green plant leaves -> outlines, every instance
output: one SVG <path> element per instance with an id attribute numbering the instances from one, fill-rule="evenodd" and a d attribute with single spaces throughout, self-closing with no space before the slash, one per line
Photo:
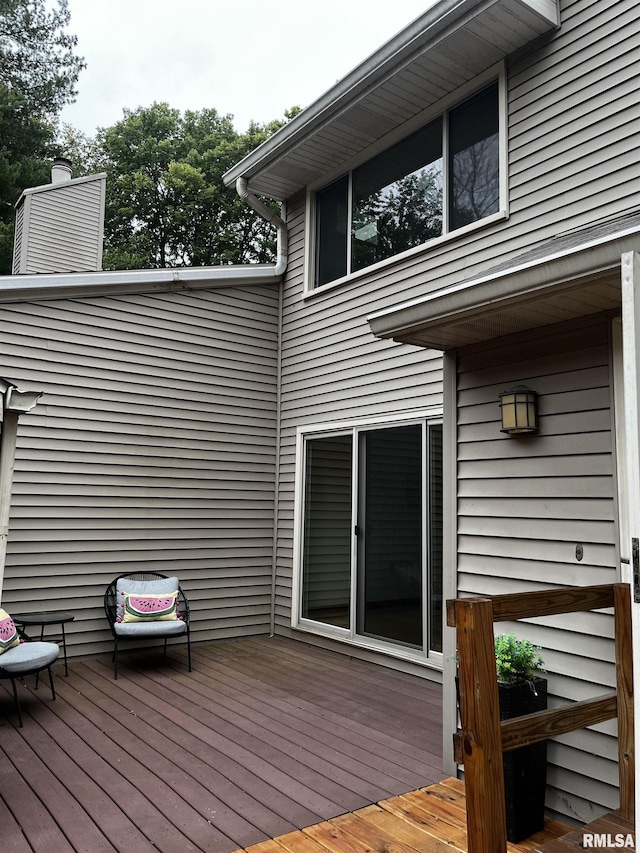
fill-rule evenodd
<path id="1" fill-rule="evenodd" d="M 537 672 L 541 671 L 543 664 L 543 660 L 540 653 L 540 648 L 536 646 L 529 640 L 516 638 L 514 633 L 497 635 L 494 639 L 497 675 L 499 681 L 510 682 L 534 677 Z"/>

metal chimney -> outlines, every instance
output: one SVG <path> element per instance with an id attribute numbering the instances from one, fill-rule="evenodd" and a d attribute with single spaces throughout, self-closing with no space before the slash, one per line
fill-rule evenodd
<path id="1" fill-rule="evenodd" d="M 54 184 L 65 182 L 70 180 L 72 176 L 72 161 L 63 157 L 55 157 L 51 170 L 51 183 Z"/>

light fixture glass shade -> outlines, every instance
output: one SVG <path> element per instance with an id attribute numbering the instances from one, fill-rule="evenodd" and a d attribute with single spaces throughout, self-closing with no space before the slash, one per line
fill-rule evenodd
<path id="1" fill-rule="evenodd" d="M 524 386 L 519 386 L 499 395 L 502 421 L 501 431 L 510 434 L 529 434 L 537 432 L 537 393 Z"/>

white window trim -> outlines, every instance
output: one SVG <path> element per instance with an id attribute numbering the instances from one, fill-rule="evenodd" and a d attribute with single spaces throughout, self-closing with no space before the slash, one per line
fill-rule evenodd
<path id="1" fill-rule="evenodd" d="M 380 427 L 442 422 L 443 413 L 442 406 L 372 418 L 360 418 L 347 421 L 323 423 L 298 427 L 296 431 L 296 453 L 294 491 L 293 575 L 292 580 L 291 627 L 296 630 L 339 641 L 356 647 L 383 654 L 441 671 L 443 666 L 443 653 L 409 649 L 392 643 L 355 635 L 352 629 L 345 629 L 305 619 L 301 616 L 302 568 L 302 559 L 305 452 L 305 440 L 310 437 L 318 438 L 351 433 L 355 430 Z M 356 606 L 354 586 L 356 582 L 356 572 L 352 576 L 351 604 L 352 610 Z M 351 613 L 351 626 L 355 625 L 354 612 Z M 357 547 L 353 536 L 351 548 Z M 355 469 L 357 462 L 354 454 L 353 464 Z M 352 566 L 356 556 L 352 552 Z M 354 489 L 353 502 L 357 499 Z"/>
<path id="2" fill-rule="evenodd" d="M 505 62 L 501 61 L 389 133 L 344 163 L 337 169 L 307 187 L 305 219 L 305 255 L 303 285 L 303 297 L 308 298 L 325 292 L 343 284 L 361 279 L 377 271 L 462 237 L 469 233 L 507 219 L 509 215 L 508 204 L 508 114 L 506 68 Z M 458 103 L 478 92 L 494 80 L 498 82 L 500 203 L 496 213 L 458 229 L 443 234 L 420 245 L 318 287 L 314 287 L 316 250 L 315 193 L 397 143 L 439 116 L 444 115 Z"/>

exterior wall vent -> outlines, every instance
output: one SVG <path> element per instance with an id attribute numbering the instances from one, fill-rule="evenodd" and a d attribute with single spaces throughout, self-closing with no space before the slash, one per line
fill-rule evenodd
<path id="1" fill-rule="evenodd" d="M 50 184 L 25 190 L 16 204 L 16 221 L 12 274 L 28 274 L 66 272 L 88 272 L 102 270 L 102 261 L 106 175 L 102 173 L 86 177 L 72 178 L 71 162 L 65 158 L 56 158 L 52 166 Z"/>

